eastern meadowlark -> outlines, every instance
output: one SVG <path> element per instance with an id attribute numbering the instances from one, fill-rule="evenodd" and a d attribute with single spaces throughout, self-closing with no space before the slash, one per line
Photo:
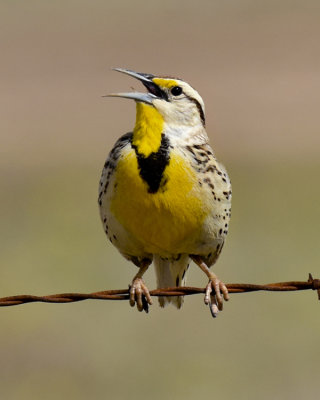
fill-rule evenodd
<path id="1" fill-rule="evenodd" d="M 148 305 L 153 303 L 142 276 L 153 261 L 155 268 L 158 288 L 181 286 L 185 285 L 185 276 L 191 258 L 210 279 L 206 287 L 205 301 L 214 317 L 223 306 L 223 299 L 228 300 L 228 292 L 226 287 L 209 268 L 215 263 L 223 247 L 231 214 L 231 184 L 225 169 L 216 159 L 213 151 L 209 144 L 205 126 L 204 102 L 196 90 L 183 80 L 169 77 L 163 77 L 117 68 L 116 71 L 127 74 L 141 81 L 147 90 L 146 93 L 131 92 L 108 95 L 136 100 L 136 122 L 133 131 L 120 137 L 111 151 L 104 166 L 99 187 L 99 199 L 100 213 L 104 229 L 109 239 L 125 258 L 133 262 L 139 269 L 130 286 L 130 306 L 137 304 L 138 311 L 148 311 Z M 159 302 L 162 307 L 170 302 L 180 309 L 184 297 L 159 297 Z"/>

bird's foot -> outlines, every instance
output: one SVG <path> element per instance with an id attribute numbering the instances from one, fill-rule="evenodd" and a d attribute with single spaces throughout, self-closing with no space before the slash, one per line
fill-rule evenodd
<path id="1" fill-rule="evenodd" d="M 229 298 L 228 290 L 225 284 L 221 281 L 220 281 L 216 275 L 211 273 L 209 279 L 209 281 L 206 287 L 205 295 L 204 300 L 205 304 L 209 306 L 212 317 L 217 317 L 218 312 L 223 310 L 223 299 L 228 302 Z"/>
<path id="2" fill-rule="evenodd" d="M 149 310 L 149 305 L 152 305 L 152 300 L 149 291 L 144 282 L 142 278 L 138 277 L 137 277 L 133 279 L 133 280 L 129 290 L 130 296 L 130 304 L 133 308 L 137 304 L 137 308 L 140 312 L 144 310 L 147 314 Z"/>

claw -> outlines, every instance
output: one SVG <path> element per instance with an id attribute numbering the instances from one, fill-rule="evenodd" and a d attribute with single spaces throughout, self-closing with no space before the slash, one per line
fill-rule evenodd
<path id="1" fill-rule="evenodd" d="M 213 318 L 216 318 L 219 312 L 219 310 L 217 304 L 215 295 L 212 295 L 211 293 L 210 298 L 209 307 L 211 314 Z"/>
<path id="2" fill-rule="evenodd" d="M 138 311 L 142 311 L 144 310 L 147 314 L 149 309 L 149 305 L 152 305 L 152 300 L 148 289 L 141 278 L 138 277 L 134 279 L 130 288 L 130 306 L 134 307 L 136 303 Z"/>
<path id="3" fill-rule="evenodd" d="M 224 283 L 217 278 L 213 273 L 210 277 L 209 282 L 206 287 L 205 296 L 204 301 L 207 306 L 208 304 L 211 314 L 214 318 L 217 316 L 218 312 L 223 310 L 223 299 L 228 302 L 229 296 L 227 288 Z"/>
<path id="4" fill-rule="evenodd" d="M 197 255 L 189 255 L 192 259 L 201 269 L 208 277 L 209 281 L 206 287 L 204 301 L 207 306 L 208 304 L 211 314 L 215 318 L 220 310 L 221 312 L 223 308 L 223 299 L 228 302 L 229 298 L 228 290 L 225 284 L 221 281 L 218 278 L 215 274 L 211 272 L 206 264 L 203 260 L 201 256 Z"/>

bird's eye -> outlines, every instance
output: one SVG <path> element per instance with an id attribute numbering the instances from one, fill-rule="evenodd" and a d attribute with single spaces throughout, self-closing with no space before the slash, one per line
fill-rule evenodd
<path id="1" fill-rule="evenodd" d="M 171 90 L 172 95 L 175 96 L 180 96 L 178 95 L 182 94 L 182 88 L 178 86 L 174 86 Z"/>

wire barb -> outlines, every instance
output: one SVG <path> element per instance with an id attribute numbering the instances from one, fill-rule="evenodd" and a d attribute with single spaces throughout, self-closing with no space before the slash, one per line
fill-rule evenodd
<path id="1" fill-rule="evenodd" d="M 20 295 L 0 298 L 0 307 L 17 305 L 35 302 L 58 303 L 71 303 L 90 299 L 99 300 L 129 300 L 129 289 L 121 289 L 117 290 L 109 290 L 86 294 L 82 293 L 66 293 L 43 296 L 25 295 Z M 286 291 L 309 290 L 316 290 L 318 294 L 318 298 L 320 301 L 320 279 L 314 279 L 310 273 L 307 281 L 296 281 L 273 283 L 264 285 L 254 284 L 226 284 L 229 293 L 240 293 L 258 291 Z M 169 288 L 163 288 L 150 291 L 150 296 L 184 296 L 205 293 L 205 288 L 189 287 L 173 287 Z"/>
<path id="2" fill-rule="evenodd" d="M 313 290 L 317 290 L 318 298 L 320 301 L 320 280 L 318 279 L 314 279 L 311 273 L 309 273 L 309 277 L 308 282 L 312 284 L 312 288 Z"/>

